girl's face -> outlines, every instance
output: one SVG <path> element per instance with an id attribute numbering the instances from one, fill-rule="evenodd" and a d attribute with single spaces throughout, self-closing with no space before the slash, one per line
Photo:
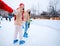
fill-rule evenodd
<path id="1" fill-rule="evenodd" d="M 24 6 L 22 4 L 20 7 L 21 12 L 25 11 L 24 10 Z"/>

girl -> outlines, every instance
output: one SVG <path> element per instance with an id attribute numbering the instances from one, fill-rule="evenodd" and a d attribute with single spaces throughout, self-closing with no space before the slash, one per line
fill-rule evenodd
<path id="1" fill-rule="evenodd" d="M 21 3 L 19 8 L 18 8 L 16 13 L 15 16 L 15 23 L 14 21 L 15 27 L 15 38 L 14 36 L 15 40 L 13 41 L 14 45 L 17 41 L 18 42 L 17 35 L 19 32 L 19 40 L 20 38 L 19 44 L 24 44 L 25 42 L 26 41 L 22 40 L 23 38 L 22 25 L 23 23 L 22 18 L 22 14 L 24 6 L 24 5 L 25 4 Z"/>

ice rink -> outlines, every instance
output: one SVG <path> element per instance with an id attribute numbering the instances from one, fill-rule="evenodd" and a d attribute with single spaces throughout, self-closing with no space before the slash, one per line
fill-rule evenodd
<path id="1" fill-rule="evenodd" d="M 4 19 L 2 20 L 0 26 L 2 26 L 0 29 L 0 46 L 60 46 L 60 20 L 47 20 L 39 19 L 41 20 L 37 19 L 34 20 L 33 18 L 30 25 L 30 28 L 28 30 L 29 37 L 28 38 L 24 38 L 23 36 L 23 39 L 27 42 L 25 44 L 21 45 L 18 44 L 20 43 L 13 44 L 14 36 L 14 32 L 15 30 L 13 18 L 12 17 L 12 21 L 11 22 L 7 21 Z"/>

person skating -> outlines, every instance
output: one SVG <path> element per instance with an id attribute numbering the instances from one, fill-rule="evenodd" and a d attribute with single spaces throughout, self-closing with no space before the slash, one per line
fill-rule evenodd
<path id="1" fill-rule="evenodd" d="M 30 21 L 30 13 L 29 12 L 31 11 L 27 10 L 25 13 L 25 17 L 24 15 L 25 19 L 25 29 L 23 37 L 28 38 L 28 34 L 27 31 L 29 27 Z"/>
<path id="2" fill-rule="evenodd" d="M 14 25 L 15 23 L 15 34 L 14 38 L 15 40 L 13 42 L 14 44 L 18 42 L 17 35 L 19 31 L 19 41 L 20 39 L 19 44 L 24 44 L 26 42 L 23 40 L 23 36 L 22 27 L 23 22 L 22 19 L 22 14 L 24 6 L 24 4 L 22 2 L 19 6 L 19 8 L 18 8 L 16 13 L 15 16 L 14 21 L 15 19 Z"/>
<path id="3" fill-rule="evenodd" d="M 1 27 L 1 21 L 0 23 L 0 29 Z"/>

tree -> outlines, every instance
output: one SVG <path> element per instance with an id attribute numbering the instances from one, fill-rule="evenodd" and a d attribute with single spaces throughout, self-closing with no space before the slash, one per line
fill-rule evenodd
<path id="1" fill-rule="evenodd" d="M 52 0 L 54 1 L 50 0 L 49 5 L 49 15 L 53 16 L 57 16 L 58 13 L 56 9 L 57 8 L 58 0 Z"/>
<path id="2" fill-rule="evenodd" d="M 35 15 L 36 15 L 36 7 L 34 6 L 32 6 L 31 9 L 32 14 Z"/>

